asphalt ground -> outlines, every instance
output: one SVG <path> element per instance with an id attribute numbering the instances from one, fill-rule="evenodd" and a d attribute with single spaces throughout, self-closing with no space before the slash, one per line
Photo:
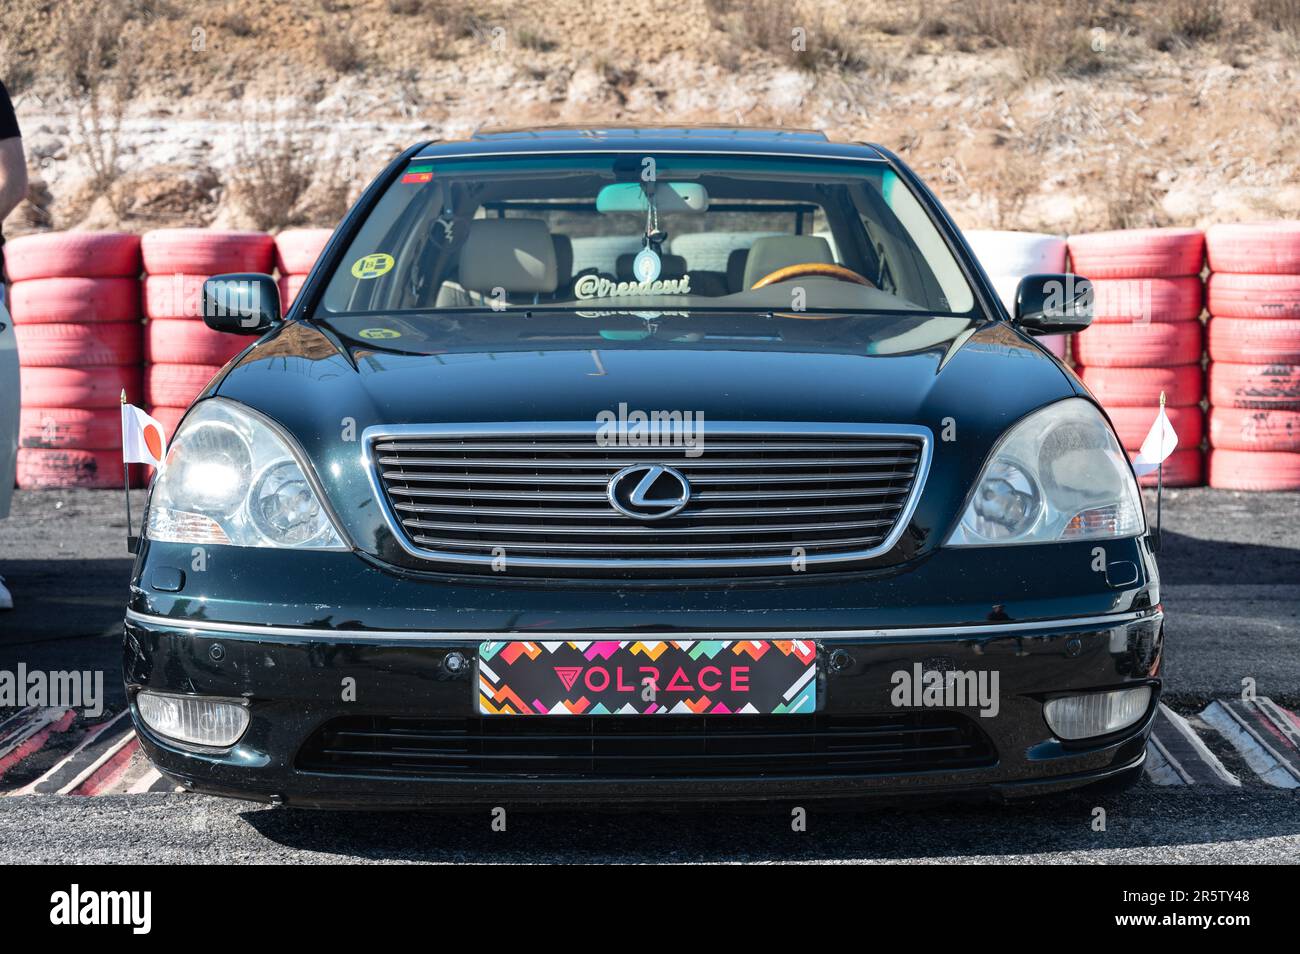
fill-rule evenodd
<path id="1" fill-rule="evenodd" d="M 436 814 L 311 812 L 184 794 L 110 795 L 92 798 L 32 795 L 0 798 L 0 862 L 131 862 L 146 863 L 604 862 L 837 863 L 864 861 L 895 863 L 1267 863 L 1300 861 L 1300 790 L 1268 787 L 1226 748 L 1217 752 L 1244 783 L 1242 788 L 1162 787 L 1145 778 L 1125 793 L 1086 791 L 1013 804 L 926 804 L 866 811 L 808 805 L 807 831 L 791 831 L 792 804 L 773 804 L 738 813 L 727 806 L 649 812 L 509 809 L 507 831 L 493 831 L 488 808 Z M 1166 702 L 1191 717 L 1213 699 L 1239 696 L 1244 678 L 1254 679 L 1258 692 L 1295 710 L 1300 692 L 1300 494 L 1252 494 L 1196 489 L 1166 492 L 1161 570 L 1167 621 Z M 121 491 L 49 491 L 17 493 L 10 520 L 0 522 L 0 571 L 15 594 L 16 610 L 0 614 L 0 669 L 24 662 L 33 669 L 104 669 L 109 709 L 121 708 L 119 627 L 131 562 L 124 545 L 126 530 Z M 1105 810 L 1105 831 L 1097 830 L 1098 808 Z M 133 500 L 137 518 L 144 499 L 138 492 Z"/>

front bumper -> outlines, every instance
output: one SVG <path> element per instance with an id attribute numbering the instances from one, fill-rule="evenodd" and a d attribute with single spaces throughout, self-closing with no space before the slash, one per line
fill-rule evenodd
<path id="1" fill-rule="evenodd" d="M 130 609 L 126 621 L 124 671 L 135 724 L 147 754 L 161 770 L 192 790 L 311 807 L 400 807 L 466 803 L 607 802 L 904 797 L 931 795 L 1025 796 L 1071 788 L 1130 772 L 1141 764 L 1159 696 L 1163 616 L 1158 607 L 1125 612 L 1045 621 L 800 633 L 818 644 L 819 718 L 899 715 L 891 702 L 892 674 L 919 664 L 928 670 L 998 672 L 998 714 L 983 718 L 975 708 L 948 711 L 969 719 L 990 742 L 993 756 L 977 766 L 911 771 L 714 775 L 706 763 L 694 771 L 638 776 L 491 774 L 468 773 L 439 777 L 305 769 L 299 756 L 312 735 L 332 720 L 358 716 L 471 719 L 475 710 L 472 667 L 452 673 L 444 662 L 450 652 L 473 658 L 481 639 L 579 637 L 561 632 L 412 632 L 255 626 L 181 620 Z M 237 745 L 223 752 L 200 752 L 160 738 L 140 722 L 134 698 L 141 689 L 247 698 L 251 723 Z M 1055 738 L 1042 717 L 1042 703 L 1053 695 L 1150 684 L 1153 698 L 1143 719 L 1114 735 L 1070 744 Z M 678 638 L 740 634 L 678 632 L 653 634 Z M 354 699 L 344 700 L 346 685 L 355 687 Z M 765 631 L 745 633 L 759 639 L 775 635 Z M 658 717 L 640 717 L 649 728 Z"/>

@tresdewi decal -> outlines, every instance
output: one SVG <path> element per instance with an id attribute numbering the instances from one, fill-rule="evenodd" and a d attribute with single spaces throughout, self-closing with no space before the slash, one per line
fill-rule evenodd
<path id="1" fill-rule="evenodd" d="M 631 281 L 615 282 L 597 275 L 587 274 L 577 279 L 574 286 L 574 294 L 577 299 L 592 299 L 649 295 L 684 295 L 691 293 L 689 273 L 678 279 L 659 279 L 641 282 Z"/>
<path id="2" fill-rule="evenodd" d="M 607 496 L 612 506 L 624 515 L 641 520 L 659 520 L 679 513 L 690 501 L 690 487 L 686 477 L 673 468 L 657 464 L 637 464 L 622 469 L 611 478 L 607 486 Z"/>

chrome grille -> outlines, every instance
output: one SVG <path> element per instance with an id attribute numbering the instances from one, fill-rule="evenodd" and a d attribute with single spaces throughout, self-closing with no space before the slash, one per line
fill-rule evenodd
<path id="1" fill-rule="evenodd" d="M 410 426 L 368 429 L 364 435 L 372 476 L 398 540 L 414 555 L 437 561 L 483 564 L 504 553 L 508 567 L 549 567 L 707 569 L 790 565 L 800 548 L 808 564 L 869 558 L 892 547 L 905 527 L 929 464 L 929 432 L 923 428 L 896 426 L 708 424 L 697 457 L 681 446 L 648 447 L 598 444 L 595 424 L 516 424 L 492 426 Z M 656 463 L 674 468 L 690 482 L 690 501 L 680 514 L 644 522 L 616 511 L 606 494 L 610 479 L 625 466 Z"/>

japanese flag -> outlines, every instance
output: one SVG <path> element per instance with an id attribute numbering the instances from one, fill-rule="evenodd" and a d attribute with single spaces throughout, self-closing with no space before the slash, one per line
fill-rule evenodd
<path id="1" fill-rule="evenodd" d="M 1177 445 L 1177 436 L 1162 403 L 1158 415 L 1133 462 L 1133 466 L 1136 476 L 1141 477 L 1154 472 L 1164 460 L 1169 457 Z"/>
<path id="2" fill-rule="evenodd" d="M 166 446 L 165 432 L 161 424 L 142 410 L 128 403 L 124 399 L 121 405 L 123 445 L 123 459 L 125 463 L 136 462 L 150 464 L 160 471 L 165 468 Z"/>

